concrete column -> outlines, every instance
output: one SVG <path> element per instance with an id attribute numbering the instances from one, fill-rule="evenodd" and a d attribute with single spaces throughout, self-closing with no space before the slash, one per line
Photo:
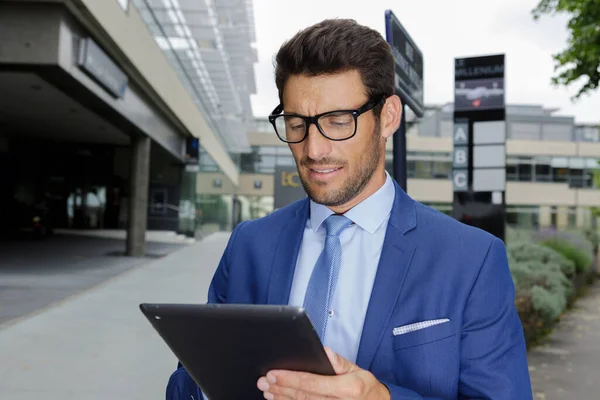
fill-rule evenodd
<path id="1" fill-rule="evenodd" d="M 590 226 L 591 226 L 591 218 L 592 218 L 590 209 L 586 207 L 577 206 L 577 227 L 580 228 L 586 228 Z"/>
<path id="2" fill-rule="evenodd" d="M 569 211 L 568 207 L 564 206 L 561 206 L 557 207 L 557 228 L 563 230 L 568 228 Z"/>
<path id="3" fill-rule="evenodd" d="M 551 207 L 549 206 L 540 206 L 539 211 L 539 224 L 540 228 L 546 228 L 550 226 L 552 221 L 551 220 Z"/>
<path id="4" fill-rule="evenodd" d="M 130 180 L 130 188 L 127 239 L 127 256 L 140 257 L 145 256 L 145 239 L 147 223 L 148 194 L 149 190 L 149 175 L 151 139 L 144 135 L 143 137 L 136 137 L 132 139 L 132 156 Z"/>

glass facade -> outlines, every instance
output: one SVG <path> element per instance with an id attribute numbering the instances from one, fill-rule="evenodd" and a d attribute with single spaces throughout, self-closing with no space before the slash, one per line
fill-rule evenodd
<path id="1" fill-rule="evenodd" d="M 287 146 L 252 146 L 251 153 L 241 155 L 240 168 L 242 173 L 251 173 L 270 174 L 275 173 L 275 166 L 295 166 L 295 162 L 291 152 Z M 430 179 L 450 179 L 452 171 L 451 154 L 447 153 L 423 152 L 411 152 L 409 151 L 407 155 L 407 175 L 409 178 Z M 393 155 L 391 151 L 386 151 L 386 169 L 391 175 L 393 171 Z"/>
<path id="2" fill-rule="evenodd" d="M 507 182 L 530 182 L 556 184 L 566 184 L 571 188 L 600 189 L 594 181 L 594 175 L 600 175 L 600 158 L 559 156 L 525 156 L 507 154 Z M 552 116 L 553 111 L 537 106 L 528 107 L 514 106 L 507 109 L 507 135 L 509 139 L 559 142 L 568 141 L 579 141 L 600 142 L 600 129 L 596 126 L 576 126 L 572 118 Z M 507 225 L 534 229 L 558 224 L 561 228 L 575 228 L 598 222 L 591 215 L 591 209 L 581 206 L 566 206 L 514 205 L 508 204 L 506 212 Z M 273 195 L 269 193 L 262 196 L 222 196 L 203 197 L 203 202 L 220 202 L 220 206 L 203 206 L 203 213 L 221 214 L 212 218 L 211 223 L 233 225 L 238 218 L 242 220 L 259 218 L 273 211 Z M 290 149 L 284 145 L 253 145 L 249 152 L 239 155 L 239 167 L 241 174 L 274 174 L 276 166 L 296 166 Z M 407 177 L 411 179 L 446 180 L 452 179 L 452 152 L 434 151 L 409 151 L 407 155 Z M 413 126 L 417 135 L 425 137 L 451 137 L 452 131 L 451 108 L 429 110 L 426 116 Z M 273 128 L 265 118 L 254 120 L 250 132 L 274 135 Z M 218 166 L 204 152 L 201 156 L 201 171 L 219 172 Z M 452 212 L 452 203 L 431 203 L 423 203 L 451 216 Z M 393 177 L 393 154 L 390 149 L 386 153 L 386 169 Z"/>
<path id="3" fill-rule="evenodd" d="M 507 181 L 567 183 L 570 187 L 585 188 L 594 188 L 596 187 L 593 177 L 595 173 L 600 173 L 600 159 L 591 158 L 569 157 L 524 156 L 507 156 Z"/>

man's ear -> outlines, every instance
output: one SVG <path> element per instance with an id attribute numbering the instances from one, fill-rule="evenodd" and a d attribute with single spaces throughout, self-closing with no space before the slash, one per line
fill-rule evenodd
<path id="1" fill-rule="evenodd" d="M 402 102 L 398 95 L 393 95 L 387 98 L 382 110 L 381 115 L 381 134 L 384 139 L 388 139 L 396 132 L 400 125 L 402 114 Z"/>

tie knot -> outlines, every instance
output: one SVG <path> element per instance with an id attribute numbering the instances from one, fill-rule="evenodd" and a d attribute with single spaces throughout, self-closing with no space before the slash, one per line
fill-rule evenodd
<path id="1" fill-rule="evenodd" d="M 324 221 L 326 230 L 328 236 L 339 236 L 342 231 L 346 228 L 352 224 L 352 221 L 346 217 L 342 215 L 331 215 Z"/>

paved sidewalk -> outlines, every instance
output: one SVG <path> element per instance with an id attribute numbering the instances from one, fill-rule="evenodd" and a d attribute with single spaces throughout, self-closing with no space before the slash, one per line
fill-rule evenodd
<path id="1" fill-rule="evenodd" d="M 556 329 L 551 335 L 545 344 L 531 350 L 528 356 L 533 389 L 536 400 L 585 400 L 600 399 L 600 282 L 590 288 L 586 296 L 580 299 L 576 304 L 574 310 L 564 316 Z"/>
<path id="2" fill-rule="evenodd" d="M 120 275 L 90 290 L 60 302 L 41 312 L 0 328 L 0 399 L 23 400 L 50 400 L 163 399 L 167 379 L 176 366 L 176 359 L 139 310 L 138 305 L 143 302 L 182 302 L 205 303 L 208 285 L 228 239 L 228 234 L 219 233 L 210 236 L 198 243 Z"/>
<path id="3" fill-rule="evenodd" d="M 146 264 L 149 260 L 163 257 L 174 251 L 188 245 L 182 244 L 147 242 L 147 257 L 142 258 L 124 257 L 125 244 L 123 240 L 92 237 L 55 235 L 44 240 L 37 241 L 27 240 L 0 240 L 0 330 L 3 324 L 45 308 L 54 303 L 91 288 L 122 273 Z"/>

